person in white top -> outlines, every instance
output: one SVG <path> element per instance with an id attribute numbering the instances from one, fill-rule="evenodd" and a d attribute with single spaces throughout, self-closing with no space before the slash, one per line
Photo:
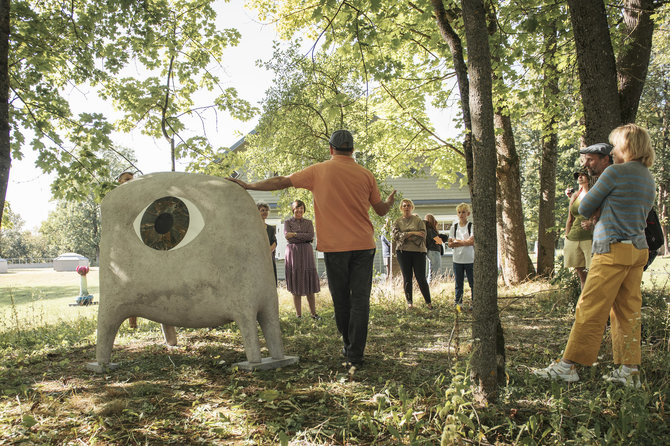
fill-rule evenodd
<path id="1" fill-rule="evenodd" d="M 464 276 L 467 275 L 469 285 L 472 293 L 474 279 L 473 275 L 474 253 L 474 237 L 472 229 L 472 223 L 467 221 L 470 214 L 470 206 L 466 203 L 461 203 L 456 209 L 459 221 L 453 225 L 449 235 L 448 246 L 453 249 L 453 266 L 455 278 L 455 305 L 461 305 L 462 301 L 464 280 Z"/>

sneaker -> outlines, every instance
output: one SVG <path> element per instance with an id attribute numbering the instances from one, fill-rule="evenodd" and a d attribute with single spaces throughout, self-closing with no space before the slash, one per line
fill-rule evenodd
<path id="1" fill-rule="evenodd" d="M 547 367 L 543 369 L 537 369 L 532 372 L 536 375 L 543 378 L 554 379 L 560 379 L 567 382 L 575 382 L 579 380 L 575 365 L 565 363 L 560 360 L 558 360 Z"/>
<path id="2" fill-rule="evenodd" d="M 313 315 L 310 317 L 314 320 L 318 320 L 316 321 L 323 319 L 317 314 Z"/>
<path id="3" fill-rule="evenodd" d="M 603 375 L 603 379 L 609 382 L 621 383 L 629 387 L 640 388 L 641 386 L 639 371 L 637 368 L 630 368 L 622 364 L 620 367 L 607 374 Z"/>

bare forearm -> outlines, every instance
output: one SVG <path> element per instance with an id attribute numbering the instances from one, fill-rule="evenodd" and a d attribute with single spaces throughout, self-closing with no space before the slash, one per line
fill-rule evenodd
<path id="1" fill-rule="evenodd" d="M 474 236 L 471 236 L 470 238 L 462 240 L 460 239 L 449 239 L 448 244 L 448 246 L 452 248 L 457 247 L 473 246 L 474 244 Z"/>
<path id="2" fill-rule="evenodd" d="M 394 190 L 388 197 L 385 201 L 381 201 L 377 203 L 372 206 L 375 212 L 378 216 L 383 216 L 387 214 L 394 204 L 396 191 Z"/>
<path id="3" fill-rule="evenodd" d="M 285 189 L 292 186 L 292 184 L 289 177 L 278 176 L 256 182 L 248 183 L 238 179 L 228 178 L 227 179 L 238 184 L 247 190 L 270 191 Z"/>

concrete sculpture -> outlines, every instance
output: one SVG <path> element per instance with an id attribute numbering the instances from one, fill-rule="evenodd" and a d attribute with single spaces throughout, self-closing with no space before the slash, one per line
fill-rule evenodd
<path id="1" fill-rule="evenodd" d="M 130 316 L 137 316 L 168 325 L 197 328 L 218 326 L 229 321 L 236 322 L 242 334 L 247 361 L 237 364 L 244 369 L 273 368 L 297 362 L 297 358 L 284 356 L 278 314 L 278 299 L 266 232 L 253 200 L 247 192 L 237 185 L 221 178 L 196 174 L 174 173 L 157 173 L 141 177 L 120 186 L 108 193 L 102 203 L 102 230 L 100 248 L 100 292 L 98 318 L 96 362 L 87 366 L 99 372 L 112 367 L 110 360 L 114 340 L 121 323 Z M 261 358 L 257 321 L 261 326 L 271 358 Z"/>

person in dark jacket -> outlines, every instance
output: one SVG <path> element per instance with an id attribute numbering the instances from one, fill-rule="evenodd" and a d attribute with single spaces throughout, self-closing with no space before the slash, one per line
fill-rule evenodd
<path id="1" fill-rule="evenodd" d="M 435 218 L 432 214 L 426 214 L 424 222 L 426 227 L 426 237 L 427 259 L 426 277 L 428 282 L 430 282 L 440 275 L 442 255 L 443 252 L 442 239 L 439 235 L 437 227 L 437 222 Z"/>
<path id="2" fill-rule="evenodd" d="M 260 202 L 256 205 L 264 222 L 269 242 L 272 259 L 276 286 L 277 284 L 277 275 L 275 254 L 277 245 L 276 230 L 276 226 L 270 225 L 265 222 L 269 214 L 270 209 L 268 204 Z"/>

